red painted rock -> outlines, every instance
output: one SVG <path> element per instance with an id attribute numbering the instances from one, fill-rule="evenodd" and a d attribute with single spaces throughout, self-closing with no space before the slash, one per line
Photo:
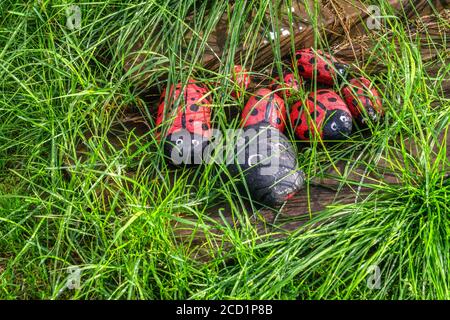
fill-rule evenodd
<path id="1" fill-rule="evenodd" d="M 290 116 L 290 120 L 298 138 L 302 140 L 309 140 L 318 133 L 321 138 L 325 140 L 341 140 L 345 139 L 350 135 L 352 128 L 352 117 L 350 112 L 345 103 L 338 94 L 331 90 L 325 89 L 317 90 L 316 97 L 314 93 L 309 93 L 306 103 L 306 107 L 303 106 L 303 102 L 299 101 L 293 105 Z"/>
<path id="2" fill-rule="evenodd" d="M 355 78 L 350 80 L 348 85 L 342 89 L 342 94 L 353 117 L 361 124 L 365 124 L 367 120 L 376 121 L 381 118 L 384 113 L 381 100 L 379 93 L 369 80 L 363 77 Z"/>
<path id="3" fill-rule="evenodd" d="M 238 88 L 231 93 L 232 97 L 235 98 L 240 97 L 242 91 L 245 91 L 249 86 L 251 82 L 251 80 L 250 73 L 244 68 L 240 65 L 235 65 L 233 69 L 232 76 L 232 80 L 233 82 Z"/>
<path id="4" fill-rule="evenodd" d="M 283 78 L 283 80 L 280 84 L 277 77 L 271 84 L 271 86 L 272 90 L 276 91 L 280 96 L 284 93 L 286 94 L 286 97 L 289 97 L 294 93 L 299 90 L 302 84 L 302 79 L 298 80 L 296 79 L 294 74 L 292 73 L 286 73 Z"/>
<path id="5" fill-rule="evenodd" d="M 164 148 L 166 156 L 170 158 L 174 164 L 188 164 L 201 162 L 202 149 L 206 146 L 211 135 L 211 103 L 207 89 L 190 78 L 185 87 L 180 83 L 171 86 L 167 98 L 165 89 L 161 95 L 156 124 L 160 129 L 158 132 L 158 138 L 164 138 Z M 166 128 L 163 127 L 166 123 Z"/>
<path id="6" fill-rule="evenodd" d="M 332 85 L 338 82 L 341 78 L 345 78 L 347 74 L 348 66 L 347 64 L 341 62 L 332 56 L 319 50 L 315 52 L 310 48 L 296 51 L 296 61 L 299 74 L 305 79 L 314 79 L 315 74 L 318 83 L 324 83 L 322 84 Z"/>
<path id="7" fill-rule="evenodd" d="M 261 123 L 266 123 L 279 130 L 283 131 L 285 127 L 286 111 L 284 100 L 275 93 L 268 89 L 263 88 L 256 91 L 254 95 L 249 99 L 243 110 L 241 118 L 242 120 L 242 126 L 245 127 Z"/>

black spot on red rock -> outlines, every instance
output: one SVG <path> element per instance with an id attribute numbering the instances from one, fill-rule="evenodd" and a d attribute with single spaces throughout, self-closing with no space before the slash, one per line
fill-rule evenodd
<path id="1" fill-rule="evenodd" d="M 303 135 L 305 139 L 309 139 L 310 133 L 309 135 L 309 130 L 305 130 L 303 134 Z"/>
<path id="2" fill-rule="evenodd" d="M 311 111 L 310 115 L 312 119 L 314 119 L 318 118 L 320 113 L 316 110 L 312 112 Z"/>

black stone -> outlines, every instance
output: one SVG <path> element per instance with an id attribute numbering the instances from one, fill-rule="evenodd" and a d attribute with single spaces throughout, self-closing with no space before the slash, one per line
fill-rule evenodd
<path id="1" fill-rule="evenodd" d="M 251 138 L 243 138 L 247 143 L 235 146 L 235 153 L 236 157 L 228 167 L 231 174 L 239 179 L 243 178 L 242 183 L 247 185 L 250 198 L 258 203 L 273 207 L 277 207 L 285 202 L 288 196 L 296 192 L 302 187 L 304 180 L 304 176 L 302 171 L 297 169 L 297 162 L 294 150 L 290 142 L 285 135 L 275 128 L 271 127 L 268 123 L 260 123 L 260 124 L 249 126 L 244 129 L 244 134 Z M 270 162 L 268 159 L 276 159 L 275 164 Z M 242 187 L 242 192 L 245 193 L 247 189 Z M 253 136 L 252 133 L 258 137 Z"/>

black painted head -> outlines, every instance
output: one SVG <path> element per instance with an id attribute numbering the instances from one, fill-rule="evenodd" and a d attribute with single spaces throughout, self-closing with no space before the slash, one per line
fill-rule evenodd
<path id="1" fill-rule="evenodd" d="M 344 63 L 338 62 L 334 62 L 333 65 L 336 70 L 338 77 L 337 75 L 337 79 L 338 83 L 340 83 L 345 79 L 347 78 L 349 71 L 349 65 Z"/>
<path id="2" fill-rule="evenodd" d="M 180 130 L 167 136 L 164 142 L 164 153 L 167 158 L 169 158 L 170 162 L 175 165 L 197 165 L 202 164 L 203 160 L 203 151 L 208 144 L 209 141 L 201 135 L 193 134 L 185 130 Z"/>
<path id="3" fill-rule="evenodd" d="M 328 140 L 340 140 L 345 139 L 351 134 L 352 128 L 352 119 L 351 114 L 342 110 L 331 110 L 327 112 L 323 129 L 323 139 Z"/>
<path id="4" fill-rule="evenodd" d="M 365 108 L 365 109 L 367 113 L 368 118 L 374 123 L 379 120 L 379 118 L 378 114 L 375 110 L 372 105 L 367 105 Z M 366 121 L 363 116 L 361 116 L 362 120 L 360 121 L 363 123 L 367 122 Z"/>
<path id="5" fill-rule="evenodd" d="M 335 62 L 334 65 L 335 68 L 338 74 L 340 74 L 343 78 L 347 77 L 349 69 L 349 65 L 344 63 L 339 62 Z"/>

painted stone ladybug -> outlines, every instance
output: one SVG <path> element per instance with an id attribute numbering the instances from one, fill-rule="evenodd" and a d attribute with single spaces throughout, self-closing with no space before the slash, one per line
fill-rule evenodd
<path id="1" fill-rule="evenodd" d="M 271 84 L 271 89 L 277 92 L 277 94 L 282 95 L 284 91 L 286 95 L 286 97 L 291 97 L 292 93 L 299 90 L 302 84 L 301 78 L 299 82 L 293 73 L 287 73 L 283 76 L 283 80 L 282 83 L 279 83 L 279 79 L 277 76 L 275 79 Z"/>
<path id="2" fill-rule="evenodd" d="M 281 132 L 285 127 L 286 111 L 283 99 L 269 89 L 262 88 L 256 91 L 255 95 L 251 97 L 244 108 L 241 118 L 243 130 L 239 134 L 236 140 L 234 161 L 229 165 L 230 173 L 235 176 L 242 173 L 250 195 L 252 199 L 263 204 L 274 207 L 280 205 L 291 197 L 302 187 L 304 180 L 303 172 L 297 169 L 297 159 L 293 148 L 286 136 Z"/>
<path id="3" fill-rule="evenodd" d="M 249 87 L 251 82 L 251 78 L 249 72 L 244 68 L 240 65 L 235 65 L 233 69 L 232 75 L 232 79 L 233 83 L 237 86 L 237 90 L 233 90 L 231 94 L 232 98 L 236 98 L 240 97 L 242 91 L 244 91 Z"/>
<path id="4" fill-rule="evenodd" d="M 309 93 L 306 103 L 306 107 L 302 109 L 303 102 L 299 101 L 292 106 L 292 110 L 290 115 L 290 119 L 295 132 L 299 139 L 304 140 L 309 140 L 316 135 L 316 129 L 322 139 L 327 140 L 341 140 L 346 138 L 351 133 L 352 127 L 352 117 L 350 112 L 345 103 L 338 94 L 331 90 L 325 89 L 321 89 L 316 92 L 316 99 L 314 93 Z M 308 113 L 304 112 L 305 108 Z"/>
<path id="5" fill-rule="evenodd" d="M 365 124 L 368 119 L 375 122 L 384 114 L 381 99 L 379 93 L 369 80 L 363 77 L 351 79 L 349 85 L 345 86 L 341 91 L 349 109 L 355 119 L 361 124 Z"/>
<path id="6" fill-rule="evenodd" d="M 187 85 L 183 88 L 182 84 L 171 85 L 167 99 L 165 89 L 161 96 L 156 123 L 157 127 L 166 122 L 170 125 L 165 133 L 164 142 L 164 147 L 165 155 L 169 157 L 174 164 L 201 164 L 202 151 L 207 144 L 211 134 L 211 103 L 207 89 L 202 86 L 197 84 L 193 79 L 189 79 Z M 157 136 L 161 135 L 160 131 Z"/>
<path id="7" fill-rule="evenodd" d="M 348 65 L 339 61 L 335 58 L 328 54 L 324 53 L 320 50 L 314 51 L 310 48 L 298 50 L 295 55 L 299 75 L 306 79 L 313 79 L 315 70 L 316 70 L 316 76 L 317 82 L 329 85 L 333 85 L 342 78 L 346 77 L 348 69 Z"/>
<path id="8" fill-rule="evenodd" d="M 256 93 L 249 99 L 242 112 L 242 126 L 244 127 L 261 123 L 266 123 L 281 131 L 285 129 L 286 110 L 283 99 L 278 96 L 277 94 L 266 88 L 263 88 L 256 91 Z"/>
<path id="9" fill-rule="evenodd" d="M 246 187 L 242 186 L 242 191 L 248 193 L 252 199 L 262 204 L 272 207 L 276 207 L 282 204 L 293 196 L 296 192 L 300 190 L 304 182 L 304 175 L 302 171 L 297 169 L 297 158 L 293 148 L 290 142 L 286 136 L 276 128 L 265 122 L 261 122 L 244 128 L 237 137 L 235 147 L 235 156 L 232 163 L 228 167 L 231 175 L 237 177 L 242 182 L 242 173 Z"/>

